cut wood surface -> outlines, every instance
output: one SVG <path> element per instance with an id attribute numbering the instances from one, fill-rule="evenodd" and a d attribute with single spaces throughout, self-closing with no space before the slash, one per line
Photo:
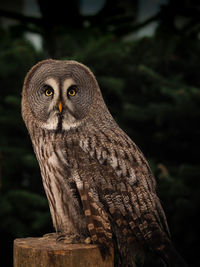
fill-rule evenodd
<path id="1" fill-rule="evenodd" d="M 55 239 L 51 238 L 42 237 L 38 238 L 31 238 L 22 238 L 14 240 L 14 267 L 113 267 L 114 265 L 113 254 L 104 260 L 102 258 L 97 245 L 89 244 L 67 244 L 60 242 L 56 242 Z"/>

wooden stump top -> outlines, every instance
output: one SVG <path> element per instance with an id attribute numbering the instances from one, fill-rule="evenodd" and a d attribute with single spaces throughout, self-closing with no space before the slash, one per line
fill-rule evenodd
<path id="1" fill-rule="evenodd" d="M 109 257 L 103 260 L 97 245 L 89 244 L 66 244 L 61 242 L 57 242 L 52 238 L 39 237 L 41 238 L 22 238 L 14 240 L 14 267 L 113 267 L 114 265 L 113 254 Z"/>

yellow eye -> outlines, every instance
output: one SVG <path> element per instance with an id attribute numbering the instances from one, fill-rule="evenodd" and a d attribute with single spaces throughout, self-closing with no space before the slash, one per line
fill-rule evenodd
<path id="1" fill-rule="evenodd" d="M 76 90 L 74 89 L 69 89 L 68 91 L 68 95 L 71 96 L 75 96 L 76 94 Z"/>
<path id="2" fill-rule="evenodd" d="M 48 88 L 47 90 L 46 88 L 45 95 L 48 96 L 54 95 L 53 94 L 53 90 Z"/>

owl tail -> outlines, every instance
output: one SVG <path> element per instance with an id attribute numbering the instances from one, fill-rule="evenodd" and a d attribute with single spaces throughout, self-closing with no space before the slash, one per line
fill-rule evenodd
<path id="1" fill-rule="evenodd" d="M 166 267 L 188 267 L 188 266 L 184 260 L 179 254 L 176 250 L 171 243 L 169 243 L 161 250 L 157 251 L 157 252 L 161 258 L 164 262 Z"/>

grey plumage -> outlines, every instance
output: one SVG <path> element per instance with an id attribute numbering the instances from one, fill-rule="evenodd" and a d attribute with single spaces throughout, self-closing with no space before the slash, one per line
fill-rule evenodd
<path id="1" fill-rule="evenodd" d="M 135 258 L 143 254 L 143 249 L 147 247 L 161 256 L 168 266 L 184 266 L 182 261 L 171 244 L 168 227 L 164 212 L 155 191 L 156 183 L 148 164 L 142 153 L 132 140 L 119 128 L 109 112 L 104 102 L 97 82 L 93 74 L 86 66 L 74 61 L 45 60 L 38 63 L 30 70 L 25 79 L 22 96 L 22 115 L 28 129 L 40 167 L 45 191 L 48 199 L 54 226 L 56 230 L 75 237 L 81 242 L 90 235 L 93 243 L 98 244 L 104 258 L 112 245 L 119 256 L 118 262 L 119 266 L 134 266 Z"/>

